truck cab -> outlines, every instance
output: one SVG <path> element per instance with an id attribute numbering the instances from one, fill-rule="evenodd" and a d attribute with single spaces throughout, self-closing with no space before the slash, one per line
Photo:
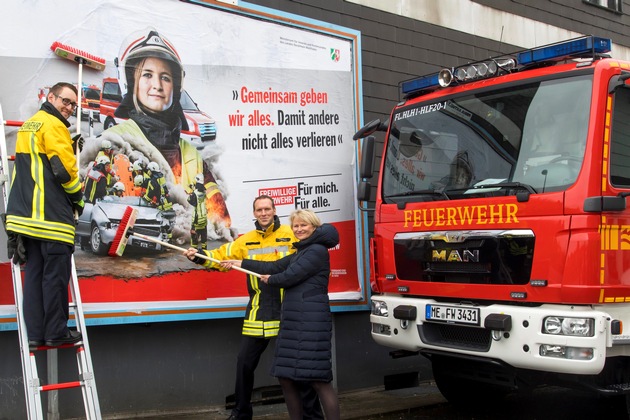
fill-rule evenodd
<path id="1" fill-rule="evenodd" d="M 372 133 L 379 129 L 387 131 L 378 175 L 374 214 L 374 234 L 371 240 L 372 336 L 376 342 L 409 355 L 421 354 L 431 360 L 437 386 L 450 401 L 480 403 L 492 396 L 544 384 L 558 384 L 592 390 L 607 395 L 627 395 L 630 390 L 630 336 L 622 327 L 630 324 L 630 214 L 625 201 L 630 192 L 630 139 L 628 125 L 630 118 L 630 63 L 610 58 L 611 40 L 594 37 L 584 37 L 453 68 L 400 83 L 403 100 L 394 109 L 387 124 L 372 122 L 354 136 L 363 139 L 365 151 L 374 150 Z M 359 190 L 367 201 L 372 175 L 364 171 Z M 362 161 L 371 162 L 372 156 L 363 154 Z"/>
<path id="2" fill-rule="evenodd" d="M 81 99 L 81 107 L 82 111 L 81 120 L 90 120 L 90 114 L 95 121 L 100 121 L 100 108 L 101 90 L 98 86 L 94 85 L 84 85 L 83 87 Z"/>

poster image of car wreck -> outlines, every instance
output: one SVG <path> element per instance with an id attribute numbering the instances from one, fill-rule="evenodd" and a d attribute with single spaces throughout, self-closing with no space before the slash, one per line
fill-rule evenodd
<path id="1" fill-rule="evenodd" d="M 26 9 L 49 20 L 61 19 L 69 25 L 47 25 L 35 34 L 25 34 L 0 53 L 4 118 L 24 122 L 39 109 L 49 87 L 62 80 L 77 84 L 79 66 L 54 54 L 49 47 L 57 41 L 105 60 L 104 70 L 82 67 L 82 92 L 90 92 L 80 116 L 69 117 L 71 134 L 80 128 L 84 141 L 78 161 L 86 206 L 77 223 L 74 259 L 89 322 L 106 324 L 241 316 L 248 299 L 245 276 L 237 271 L 222 272 L 197 266 L 179 252 L 159 242 L 182 248 L 214 249 L 255 228 L 251 202 L 259 195 L 272 196 L 280 222 L 287 225 L 292 210 L 313 209 L 324 223 L 332 223 L 340 233 L 340 244 L 331 251 L 331 277 L 329 292 L 334 311 L 366 309 L 368 288 L 362 267 L 361 220 L 355 208 L 356 144 L 351 138 L 360 123 L 358 32 L 353 30 L 310 21 L 306 24 L 298 17 L 241 2 L 238 6 L 214 2 L 153 0 L 149 9 L 142 0 L 100 0 L 91 2 L 7 0 L 5 16 L 19 18 Z M 122 256 L 114 258 L 108 255 L 128 206 L 138 211 L 133 230 L 156 240 L 147 240 L 131 235 Z M 0 260 L 0 290 L 0 329 L 11 329 L 11 322 L 3 322 L 3 309 L 12 304 L 10 263 Z M 6 129 L 9 152 L 15 148 L 15 130 Z M 77 16 L 70 21 L 62 18 L 68 7 Z M 0 29 L 8 37 L 13 22 Z"/>

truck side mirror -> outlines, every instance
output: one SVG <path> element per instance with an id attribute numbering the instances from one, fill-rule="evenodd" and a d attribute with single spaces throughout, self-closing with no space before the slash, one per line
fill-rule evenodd
<path id="1" fill-rule="evenodd" d="M 357 140 L 365 137 L 377 131 L 387 131 L 387 125 L 382 123 L 379 118 L 371 121 L 357 131 L 353 136 L 353 140 Z"/>
<path id="2" fill-rule="evenodd" d="M 375 140 L 374 136 L 369 136 L 363 139 L 360 158 L 361 158 L 359 169 L 359 175 L 361 179 L 368 179 L 372 178 L 373 174 L 373 166 L 375 151 L 374 153 L 375 144 Z"/>
<path id="3" fill-rule="evenodd" d="M 358 140 L 375 132 L 381 125 L 381 120 L 377 119 L 373 120 L 366 124 L 362 127 L 352 136 L 352 140 Z"/>
<path id="4" fill-rule="evenodd" d="M 369 201 L 371 198 L 371 185 L 369 181 L 360 181 L 357 192 L 357 201 Z"/>

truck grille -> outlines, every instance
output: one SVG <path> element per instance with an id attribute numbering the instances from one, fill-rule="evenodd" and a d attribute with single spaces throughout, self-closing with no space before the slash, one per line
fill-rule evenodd
<path id="1" fill-rule="evenodd" d="M 468 350 L 472 351 L 485 352 L 489 351 L 491 343 L 491 331 L 486 329 L 469 327 L 438 323 L 425 323 L 418 326 L 418 330 L 421 340 L 426 344 L 434 345 L 444 347 Z"/>
<path id="2" fill-rule="evenodd" d="M 216 138 L 216 125 L 213 123 L 204 123 L 199 125 L 200 136 L 201 136 L 202 141 L 206 141 L 213 140 Z"/>
<path id="3" fill-rule="evenodd" d="M 418 232 L 397 234 L 394 239 L 394 248 L 397 277 L 402 280 L 447 283 L 485 284 L 503 285 L 524 284 L 529 283 L 532 264 L 535 238 L 531 230 L 513 230 L 509 231 L 490 230 L 486 231 L 466 231 Z"/>

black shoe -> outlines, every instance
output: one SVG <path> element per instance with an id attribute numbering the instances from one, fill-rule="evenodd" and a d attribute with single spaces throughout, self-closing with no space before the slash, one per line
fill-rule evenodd
<path id="1" fill-rule="evenodd" d="M 67 336 L 63 337 L 53 340 L 46 340 L 45 345 L 51 347 L 56 347 L 61 346 L 65 344 L 74 344 L 79 342 L 82 340 L 82 336 L 81 332 L 69 330 Z"/>
<path id="2" fill-rule="evenodd" d="M 29 340 L 28 342 L 29 348 L 35 348 L 39 347 L 44 346 L 45 343 L 44 340 Z"/>

